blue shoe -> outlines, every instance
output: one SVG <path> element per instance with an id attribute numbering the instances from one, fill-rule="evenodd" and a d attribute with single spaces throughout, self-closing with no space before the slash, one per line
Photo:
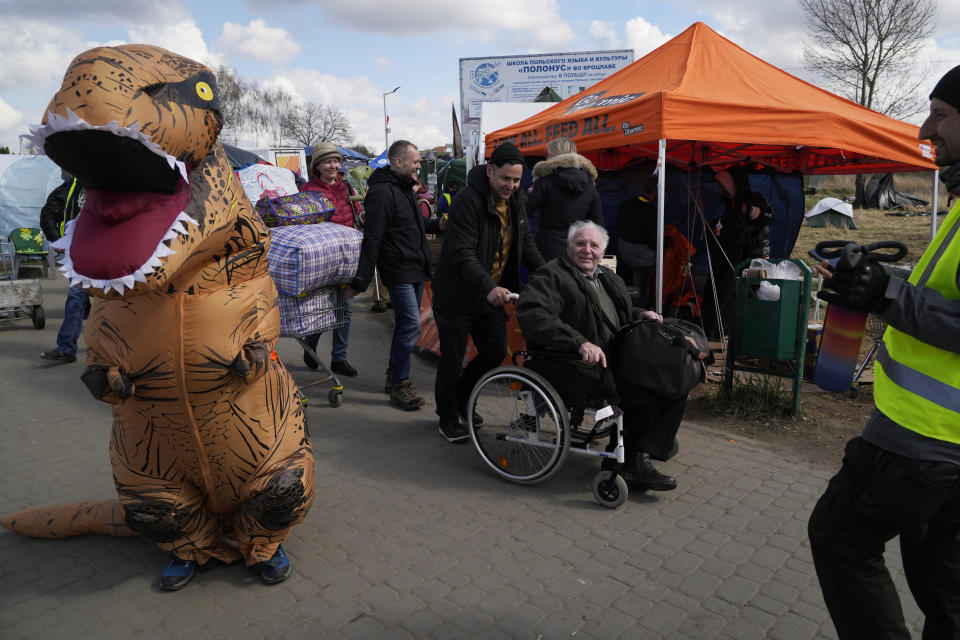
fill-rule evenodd
<path id="1" fill-rule="evenodd" d="M 261 579 L 267 584 L 277 584 L 287 579 L 292 574 L 292 565 L 290 560 L 283 550 L 282 545 L 278 545 L 277 549 L 273 556 L 267 561 L 261 562 L 254 565 L 254 569 L 259 569 Z"/>
<path id="2" fill-rule="evenodd" d="M 170 559 L 163 570 L 161 577 L 161 588 L 167 591 L 174 591 L 182 588 L 191 581 L 197 569 L 197 562 L 190 560 L 182 560 L 171 554 Z"/>

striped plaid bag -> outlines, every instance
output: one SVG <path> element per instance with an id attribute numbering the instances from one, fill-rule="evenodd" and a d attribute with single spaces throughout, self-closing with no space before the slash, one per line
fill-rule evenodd
<path id="1" fill-rule="evenodd" d="M 363 233 L 340 224 L 320 224 L 278 227 L 271 229 L 271 240 L 268 255 L 268 266 L 276 287 L 281 294 L 295 296 L 326 286 L 348 283 L 354 278 L 358 264 Z"/>

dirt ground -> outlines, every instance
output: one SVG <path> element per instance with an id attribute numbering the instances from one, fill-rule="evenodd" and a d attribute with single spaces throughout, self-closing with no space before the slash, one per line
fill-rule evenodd
<path id="1" fill-rule="evenodd" d="M 711 399 L 718 392 L 721 385 L 719 376 L 710 376 L 709 380 L 692 390 L 684 418 L 720 432 L 730 438 L 744 436 L 760 440 L 785 456 L 824 470 L 837 470 L 842 460 L 844 444 L 851 438 L 859 434 L 873 407 L 873 388 L 871 384 L 860 385 L 855 399 L 848 394 L 826 392 L 809 383 L 804 384 L 801 403 L 801 416 L 796 418 L 788 416 L 769 416 L 766 420 L 745 421 L 717 412 Z M 784 380 L 785 389 L 789 383 Z"/>

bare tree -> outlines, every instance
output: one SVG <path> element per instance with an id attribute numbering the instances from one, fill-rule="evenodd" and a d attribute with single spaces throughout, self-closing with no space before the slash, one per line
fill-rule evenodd
<path id="1" fill-rule="evenodd" d="M 304 102 L 292 106 L 284 115 L 282 126 L 284 137 L 304 146 L 311 146 L 322 141 L 342 145 L 352 141 L 353 137 L 349 122 L 344 114 L 333 106 L 310 102 Z"/>
<path id="2" fill-rule="evenodd" d="M 222 65 L 214 69 L 222 115 L 224 119 L 222 138 L 225 141 L 229 140 L 235 143 L 239 140 L 239 133 L 246 127 L 246 111 L 243 98 L 245 91 L 250 88 L 234 72 L 231 68 Z"/>
<path id="3" fill-rule="evenodd" d="M 915 69 L 915 58 L 934 29 L 939 7 L 936 0 L 797 0 L 804 13 L 806 29 L 811 39 L 805 46 L 804 55 L 806 66 L 822 78 L 829 89 L 864 106 L 897 118 L 909 118 L 925 109 L 925 101 L 917 92 L 926 79 L 926 74 Z M 856 201 L 861 206 L 864 198 L 864 177 L 858 174 L 856 184 Z"/>

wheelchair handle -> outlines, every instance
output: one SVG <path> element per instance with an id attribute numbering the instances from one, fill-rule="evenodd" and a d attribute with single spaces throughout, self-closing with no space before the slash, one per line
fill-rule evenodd
<path id="1" fill-rule="evenodd" d="M 851 269 L 857 266 L 861 259 L 865 258 L 873 262 L 895 262 L 906 256 L 908 252 L 906 245 L 898 241 L 881 241 L 865 245 L 861 245 L 845 240 L 830 240 L 818 243 L 814 251 L 810 255 L 828 260 L 839 258 L 837 266 L 843 269 Z M 881 253 L 882 249 L 893 249 L 892 252 Z"/>

